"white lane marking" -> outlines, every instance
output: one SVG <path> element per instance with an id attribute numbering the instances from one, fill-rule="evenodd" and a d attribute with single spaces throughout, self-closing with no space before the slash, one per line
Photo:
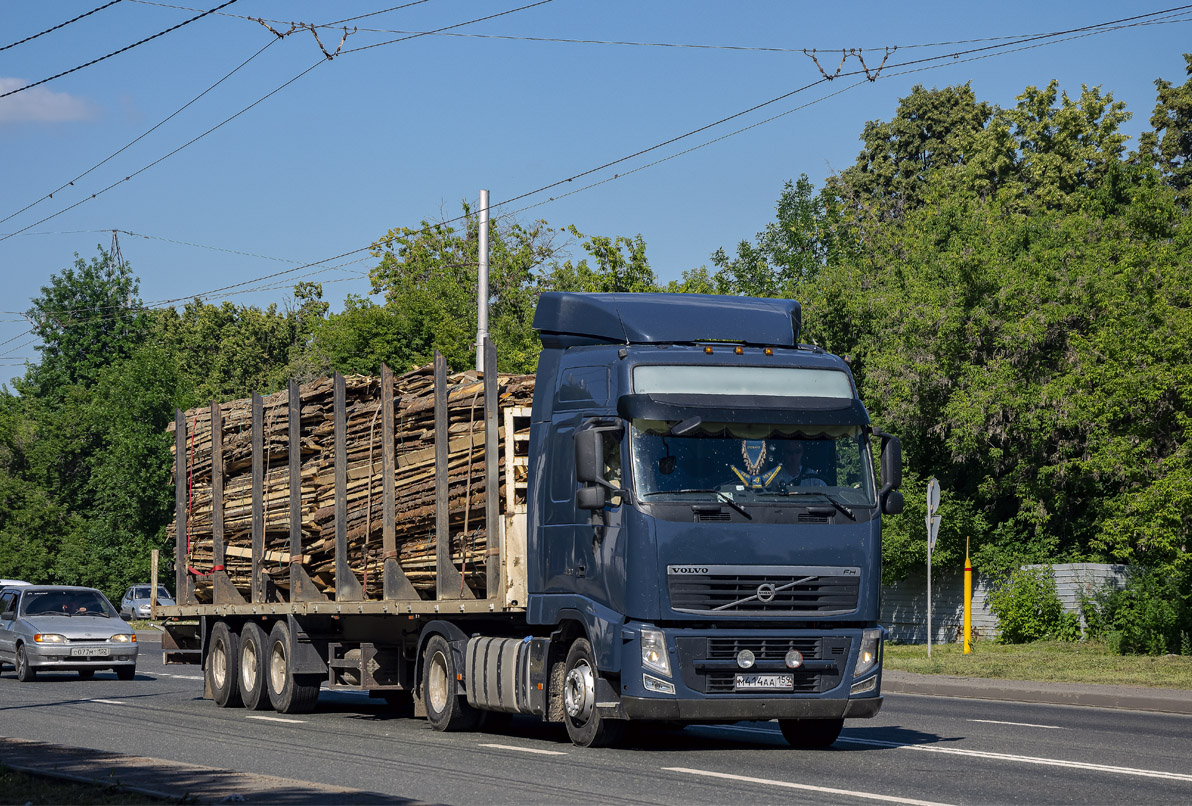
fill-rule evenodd
<path id="1" fill-rule="evenodd" d="M 259 715 L 247 715 L 246 718 L 259 720 L 293 724 L 304 724 L 306 720 L 301 720 L 289 719 Z"/>
<path id="2" fill-rule="evenodd" d="M 175 679 L 194 680 L 203 680 L 202 676 L 169 674 L 167 673 L 159 673 L 155 676 L 162 677 L 166 677 Z"/>
<path id="3" fill-rule="evenodd" d="M 891 796 L 868 792 L 839 789 L 790 782 L 678 767 L 664 767 L 663 770 L 748 783 L 752 783 L 827 794 L 849 796 L 867 800 L 905 804 L 912 806 L 943 806 L 937 802 Z"/>
<path id="4" fill-rule="evenodd" d="M 1184 774 L 1136 768 L 1122 767 L 1083 762 L 980 751 L 920 744 L 907 744 L 895 742 L 841 737 L 837 742 L 939 753 L 1003 761 L 1011 761 L 1133 776 L 1192 782 L 1192 774 Z"/>
<path id="5" fill-rule="evenodd" d="M 483 743 L 477 746 L 506 750 L 516 751 L 546 755 L 566 755 L 566 752 L 525 747 L 499 744 Z"/>
<path id="6" fill-rule="evenodd" d="M 965 721 L 980 723 L 995 724 L 1036 728 L 1049 729 L 1065 729 L 1061 726 L 1014 722 L 1010 721 L 989 720 L 985 719 L 968 719 Z"/>
<path id="7" fill-rule="evenodd" d="M 119 705 L 123 705 L 127 704 L 126 702 L 117 700 L 103 699 L 98 698 L 94 698 L 89 700 L 91 702 L 104 704 Z"/>

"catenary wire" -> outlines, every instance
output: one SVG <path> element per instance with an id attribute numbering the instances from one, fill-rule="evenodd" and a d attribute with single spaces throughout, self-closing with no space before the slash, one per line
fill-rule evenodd
<path id="1" fill-rule="evenodd" d="M 239 0 L 228 0 L 221 5 L 153 35 L 83 64 L 57 74 L 0 94 L 0 99 L 25 91 L 86 68 L 120 54 L 186 26 L 218 10 L 233 4 Z"/>
<path id="2" fill-rule="evenodd" d="M 82 19 L 119 3 L 122 0 L 111 0 L 105 4 L 52 27 L 41 32 L 24 38 L 11 44 L 0 47 L 0 52 L 4 51 L 9 49 L 34 40 L 42 36 L 56 31 Z"/>

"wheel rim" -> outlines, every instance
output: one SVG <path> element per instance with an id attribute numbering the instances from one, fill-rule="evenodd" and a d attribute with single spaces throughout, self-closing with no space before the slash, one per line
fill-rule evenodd
<path id="1" fill-rule="evenodd" d="M 432 655 L 429 665 L 427 685 L 429 701 L 432 710 L 437 713 L 441 713 L 446 709 L 448 694 L 448 678 L 446 658 L 442 652 L 437 652 Z"/>
<path id="2" fill-rule="evenodd" d="M 285 687 L 288 670 L 288 664 L 284 644 L 278 640 L 273 646 L 270 653 L 269 675 L 274 692 L 282 692 Z"/>
<path id="3" fill-rule="evenodd" d="M 211 658 L 211 669 L 213 686 L 218 689 L 222 689 L 225 685 L 227 677 L 227 670 L 228 662 L 226 647 L 222 641 L 217 641 L 212 649 Z"/>
<path id="4" fill-rule="evenodd" d="M 257 650 L 255 643 L 251 641 L 246 641 L 243 645 L 241 661 L 241 678 L 245 691 L 251 691 L 255 688 L 259 662 Z"/>
<path id="5" fill-rule="evenodd" d="M 591 666 L 586 659 L 580 659 L 568 673 L 565 679 L 564 690 L 564 703 L 568 716 L 580 723 L 586 723 L 591 716 L 594 709 L 595 674 Z"/>

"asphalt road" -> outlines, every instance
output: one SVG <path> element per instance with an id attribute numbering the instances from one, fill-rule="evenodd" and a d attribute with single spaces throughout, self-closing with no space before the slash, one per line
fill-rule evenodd
<path id="1" fill-rule="evenodd" d="M 107 672 L 82 682 L 74 674 L 44 675 L 35 683 L 20 684 L 9 669 L 0 678 L 0 735 L 309 781 L 436 803 L 842 803 L 1192 803 L 1192 716 L 890 694 L 878 718 L 848 722 L 838 743 L 825 751 L 797 751 L 788 747 L 773 722 L 635 732 L 624 749 L 589 750 L 572 747 L 562 729 L 521 717 L 500 733 L 436 734 L 424 720 L 395 718 L 367 695 L 324 692 L 314 714 L 295 716 L 221 708 L 201 698 L 202 682 L 197 667 L 163 667 L 155 644 L 145 642 L 136 680 L 124 682 Z M 162 784 L 167 786 L 171 769 L 164 765 Z"/>

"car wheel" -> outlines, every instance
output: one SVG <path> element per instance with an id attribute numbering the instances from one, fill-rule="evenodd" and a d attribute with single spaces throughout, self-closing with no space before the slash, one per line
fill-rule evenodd
<path id="1" fill-rule="evenodd" d="M 16 658 L 16 674 L 19 681 L 24 682 L 29 682 L 35 680 L 37 676 L 36 670 L 31 667 L 28 662 L 24 645 L 17 647 Z"/>
<path id="2" fill-rule="evenodd" d="M 115 671 L 118 679 L 126 681 L 134 679 L 136 671 L 135 666 L 120 666 L 115 668 Z"/>
<path id="3" fill-rule="evenodd" d="M 249 710 L 265 710 L 271 705 L 266 689 L 266 637 L 263 629 L 256 622 L 247 622 L 240 632 L 239 671 L 239 691 L 242 705 Z"/>
<path id="4" fill-rule="evenodd" d="M 80 679 L 85 680 L 89 680 L 93 678 L 95 673 L 95 669 L 78 669 L 77 672 Z"/>
<path id="5" fill-rule="evenodd" d="M 227 622 L 219 621 L 213 627 L 211 632 L 206 671 L 207 680 L 214 702 L 220 707 L 234 707 L 240 704 L 238 681 L 239 636 L 228 628 Z"/>
<path id="6" fill-rule="evenodd" d="M 291 634 L 286 621 L 277 621 L 271 631 L 267 641 L 266 670 L 266 681 L 269 699 L 274 709 L 281 713 L 308 713 L 313 710 L 318 699 L 321 680 L 319 675 L 298 675 L 293 673 Z"/>
<path id="7" fill-rule="evenodd" d="M 422 694 L 428 720 L 437 731 L 465 731 L 474 729 L 479 721 L 479 712 L 468 704 L 464 696 L 460 693 L 452 650 L 446 639 L 436 634 L 428 642 L 423 656 L 422 673 Z"/>
<path id="8" fill-rule="evenodd" d="M 563 685 L 564 719 L 568 733 L 574 744 L 584 747 L 607 747 L 615 745 L 624 734 L 626 722 L 622 720 L 609 720 L 602 717 L 595 705 L 598 674 L 593 652 L 587 639 L 580 638 L 573 643 L 566 659 Z"/>
<path id="9" fill-rule="evenodd" d="M 826 748 L 833 744 L 839 736 L 843 726 L 843 718 L 835 719 L 780 719 L 779 724 L 782 733 L 791 746 L 805 749 Z"/>

